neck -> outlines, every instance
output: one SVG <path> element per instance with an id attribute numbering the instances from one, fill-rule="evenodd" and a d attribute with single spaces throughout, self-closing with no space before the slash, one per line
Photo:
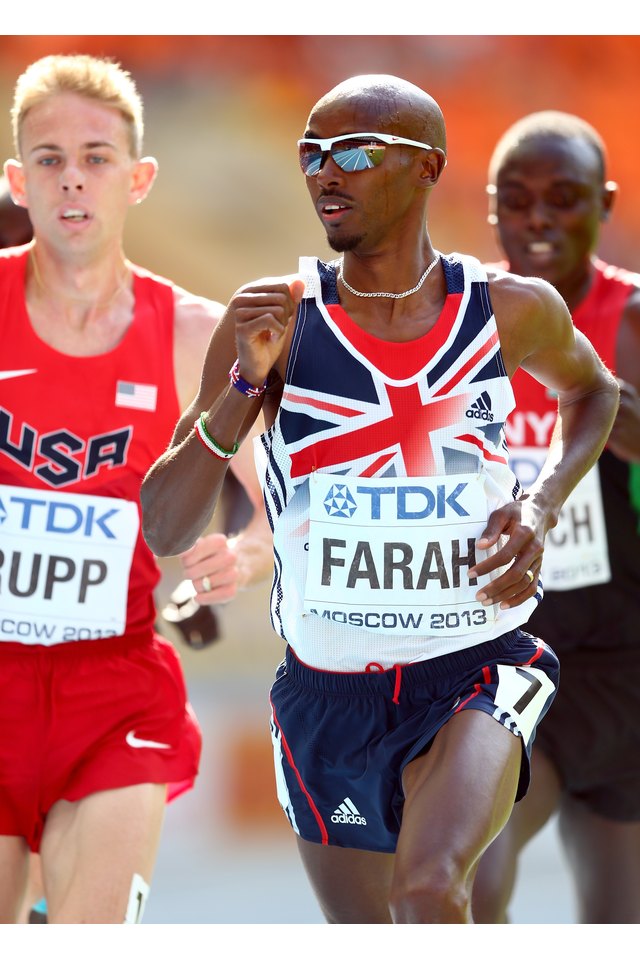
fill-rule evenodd
<path id="1" fill-rule="evenodd" d="M 584 262 L 576 272 L 568 276 L 556 284 L 556 288 L 566 302 L 570 312 L 574 310 L 586 296 L 592 284 L 594 273 L 594 268 L 593 259 Z"/>
<path id="2" fill-rule="evenodd" d="M 57 310 L 61 308 L 65 313 L 106 311 L 130 285 L 130 266 L 121 250 L 109 258 L 94 262 L 72 263 L 34 244 L 29 255 L 27 282 L 27 293 L 29 297 Z"/>
<path id="3" fill-rule="evenodd" d="M 383 254 L 363 255 L 352 251 L 346 253 L 342 259 L 338 261 L 340 278 L 343 286 L 353 296 L 364 295 L 368 297 L 374 294 L 382 298 L 393 299 L 403 299 L 417 293 L 437 265 L 438 255 L 428 242 L 426 247 L 404 261 L 395 251 L 390 258 Z"/>

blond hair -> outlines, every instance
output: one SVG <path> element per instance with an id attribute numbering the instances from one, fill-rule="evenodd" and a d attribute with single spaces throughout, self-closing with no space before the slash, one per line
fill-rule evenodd
<path id="1" fill-rule="evenodd" d="M 131 154 L 136 159 L 140 158 L 142 150 L 143 128 L 143 108 L 142 101 L 131 75 L 113 60 L 93 57 L 88 55 L 51 55 L 40 59 L 31 64 L 17 80 L 11 114 L 14 142 L 18 158 L 20 154 L 20 135 L 24 119 L 30 109 L 53 95 L 69 92 L 92 99 L 118 110 L 128 126 Z"/>

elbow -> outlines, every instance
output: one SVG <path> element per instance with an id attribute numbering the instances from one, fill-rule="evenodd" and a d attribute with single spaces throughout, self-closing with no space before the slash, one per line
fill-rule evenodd
<path id="1" fill-rule="evenodd" d="M 186 542 L 184 535 L 184 530 L 173 529 L 173 513 L 170 508 L 163 506 L 158 497 L 153 496 L 143 483 L 140 495 L 142 523 L 142 535 L 147 545 L 156 557 L 171 557 L 183 552 L 191 546 L 193 542 Z"/>
<path id="2" fill-rule="evenodd" d="M 142 526 L 142 531 L 143 537 L 148 547 L 156 557 L 171 557 L 182 551 L 175 548 L 170 538 L 163 536 L 163 531 L 158 529 L 152 522 L 143 521 Z"/>

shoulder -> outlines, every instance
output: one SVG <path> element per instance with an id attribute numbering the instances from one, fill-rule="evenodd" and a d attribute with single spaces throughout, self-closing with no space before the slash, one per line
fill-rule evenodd
<path id="1" fill-rule="evenodd" d="M 221 303 L 185 290 L 169 279 L 153 272 L 136 264 L 130 264 L 132 271 L 136 276 L 166 289 L 173 296 L 174 314 L 174 331 L 176 335 L 178 349 L 182 340 L 190 341 L 185 346 L 189 349 L 199 342 L 206 346 L 213 329 L 222 317 L 225 308 Z"/>
<path id="2" fill-rule="evenodd" d="M 496 320 L 499 321 L 499 313 L 507 312 L 513 316 L 526 318 L 539 311 L 554 313 L 558 311 L 564 316 L 569 316 L 565 302 L 553 285 L 541 278 L 519 276 L 492 265 L 486 268 L 491 301 L 496 315 Z"/>
<path id="3" fill-rule="evenodd" d="M 490 298 L 498 331 L 501 351 L 509 376 L 531 356 L 552 351 L 571 349 L 575 336 L 572 319 L 564 300 L 554 287 L 543 279 L 518 276 L 503 270 L 487 270 Z"/>
<path id="4" fill-rule="evenodd" d="M 192 293 L 180 287 L 173 285 L 174 303 L 174 326 L 178 344 L 182 342 L 185 347 L 193 348 L 197 346 L 206 347 L 213 330 L 223 316 L 225 308 L 221 303 Z"/>
<path id="5" fill-rule="evenodd" d="M 8 247 L 0 249 L 0 269 L 7 271 L 16 266 L 24 260 L 28 254 L 32 244 L 30 243 L 26 245 L 15 247 Z"/>

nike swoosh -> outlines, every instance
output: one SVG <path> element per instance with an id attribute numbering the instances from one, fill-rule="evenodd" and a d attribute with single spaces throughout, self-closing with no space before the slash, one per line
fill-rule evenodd
<path id="1" fill-rule="evenodd" d="M 134 730 L 130 730 L 126 736 L 126 741 L 129 746 L 136 748 L 146 748 L 171 749 L 169 744 L 139 738 L 135 736 Z"/>
<path id="2" fill-rule="evenodd" d="M 23 370 L 12 370 L 0 371 L 0 380 L 5 380 L 23 376 L 31 374 L 38 372 L 37 369 L 25 369 Z"/>

